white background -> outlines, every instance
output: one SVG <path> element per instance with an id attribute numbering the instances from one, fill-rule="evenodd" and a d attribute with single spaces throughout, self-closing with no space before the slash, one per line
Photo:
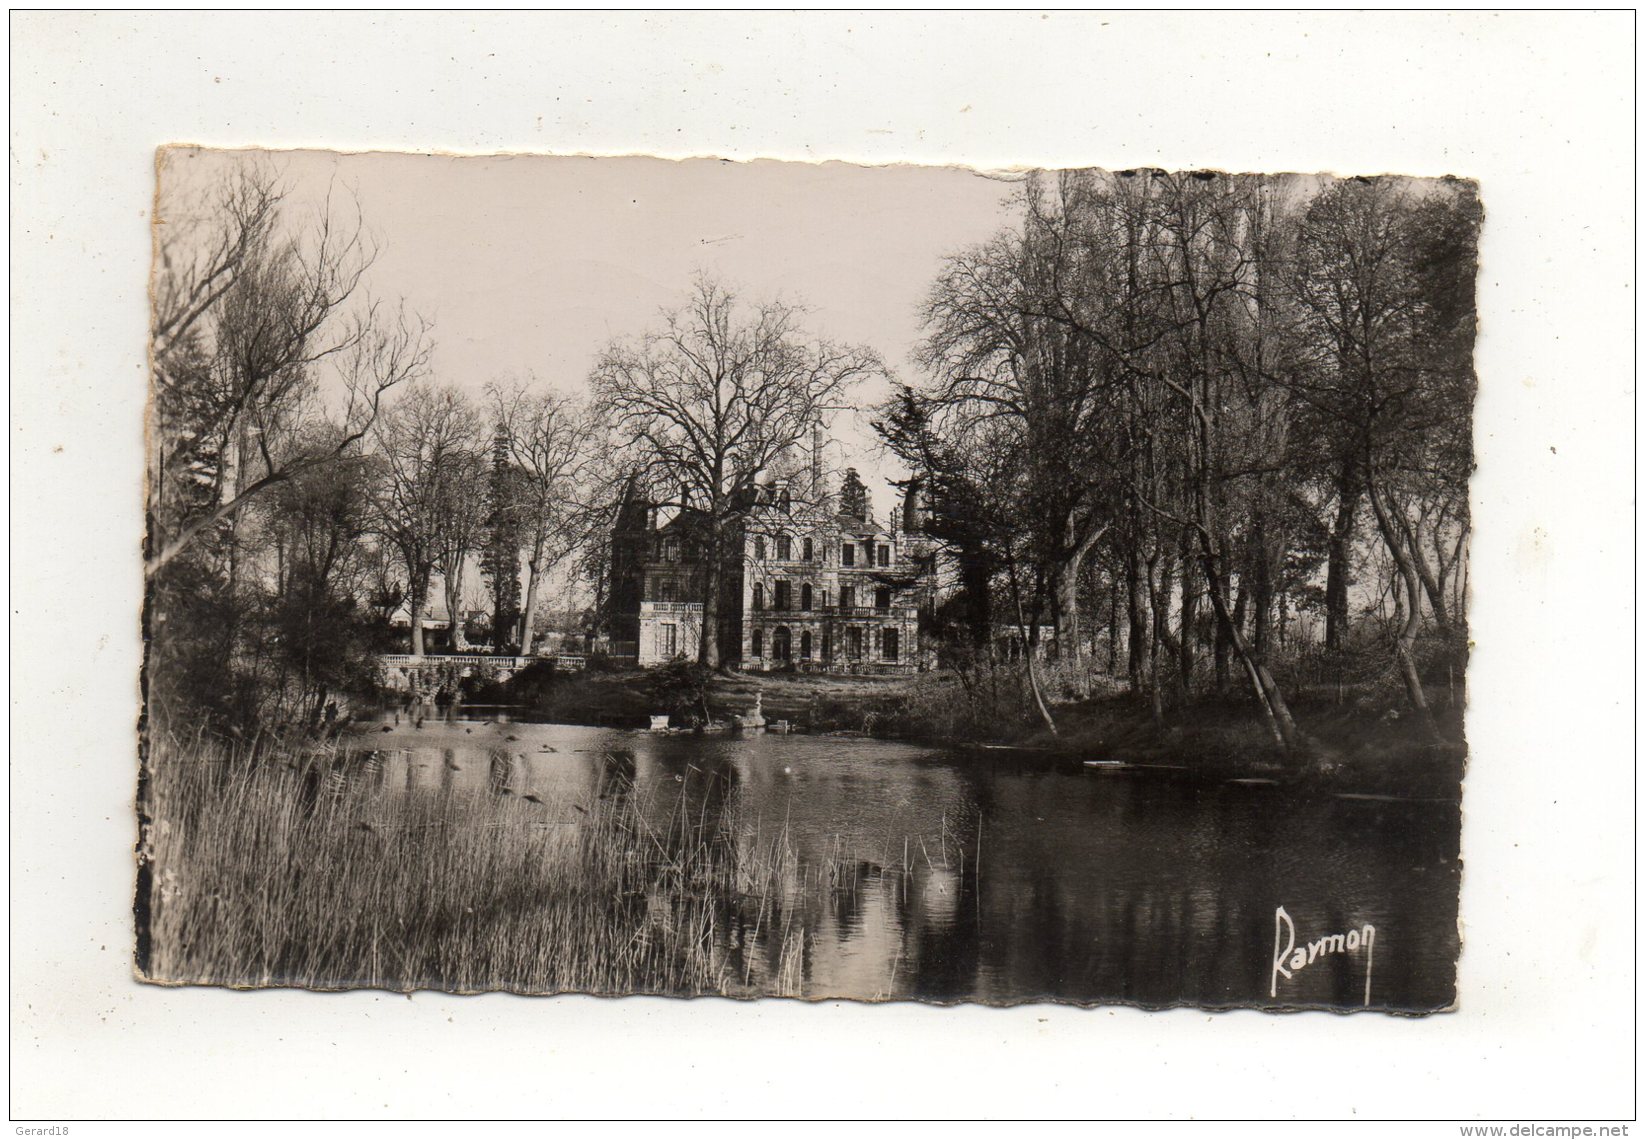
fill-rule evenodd
<path id="1" fill-rule="evenodd" d="M 31 1118 L 717 1115 L 1620 1118 L 1634 1113 L 1633 406 L 1632 15 L 1502 15 L 480 16 L 33 14 L 12 16 L 12 1113 Z M 1481 179 L 1488 218 L 1483 246 L 1469 728 L 1461 1010 L 1427 1019 L 1028 1007 L 1009 1010 L 757 1002 L 246 993 L 142 987 L 129 979 L 133 736 L 138 707 L 142 413 L 152 151 L 165 143 L 662 154 L 1018 166 L 1094 165 L 1467 175 Z"/>

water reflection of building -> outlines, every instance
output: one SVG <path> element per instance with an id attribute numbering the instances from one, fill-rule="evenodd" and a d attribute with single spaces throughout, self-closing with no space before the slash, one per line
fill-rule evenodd
<path id="1" fill-rule="evenodd" d="M 866 510 L 854 514 L 825 483 L 821 430 L 813 434 L 808 470 L 789 456 L 769 477 L 743 491 L 742 518 L 730 535 L 717 599 L 720 657 L 747 670 L 782 669 L 852 673 L 911 672 L 922 665 L 918 617 L 934 602 L 934 548 L 922 532 L 919 488 L 911 486 L 883 526 Z M 613 532 L 610 587 L 613 650 L 647 665 L 695 655 L 703 624 L 704 561 L 709 544 L 702 513 L 649 503 L 631 480 Z"/>
<path id="2" fill-rule="evenodd" d="M 860 758 L 791 741 L 766 741 L 762 750 L 744 749 L 737 754 L 737 858 L 748 867 L 768 860 L 774 840 L 787 848 L 792 861 L 771 884 L 784 923 L 805 932 L 805 994 L 879 998 L 914 992 L 940 997 L 964 996 L 974 983 L 975 956 L 955 949 L 971 937 L 957 920 L 968 889 L 958 837 L 967 833 L 973 800 L 967 782 L 951 767 L 901 765 L 887 760 L 911 760 L 918 750 L 893 758 L 882 743 Z"/>

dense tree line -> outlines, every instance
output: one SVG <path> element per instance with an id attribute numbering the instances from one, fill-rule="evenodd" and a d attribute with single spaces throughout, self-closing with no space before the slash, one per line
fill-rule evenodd
<path id="1" fill-rule="evenodd" d="M 365 288 L 376 249 L 362 218 L 328 199 L 316 212 L 297 209 L 271 162 L 246 159 L 195 201 L 172 201 L 158 233 L 151 340 L 153 394 L 147 486 L 145 694 L 151 729 L 233 731 L 321 724 L 343 694 L 369 687 L 370 653 L 401 647 L 389 627 L 396 613 L 409 620 L 409 648 L 424 652 L 423 616 L 438 581 L 454 648 L 463 648 L 465 583 L 477 565 L 494 603 L 488 635 L 502 648 L 529 652 L 544 581 L 566 559 L 580 514 L 579 477 L 590 451 L 591 425 L 580 406 L 519 387 L 493 386 L 479 402 L 430 374 L 430 330 L 404 308 L 369 297 Z"/>
<path id="2" fill-rule="evenodd" d="M 992 652 L 1006 623 L 1028 644 L 1050 643 L 1076 689 L 1105 666 L 1118 670 L 1156 709 L 1201 687 L 1224 693 L 1242 684 L 1279 745 L 1295 749 L 1301 739 L 1273 661 L 1296 615 L 1319 615 L 1324 649 L 1384 661 L 1398 676 L 1412 710 L 1428 717 L 1423 669 L 1460 660 L 1468 525 L 1476 243 L 1481 211 L 1472 184 L 1388 179 L 1320 180 L 1197 173 L 1075 171 L 1034 176 L 1024 185 L 1022 226 L 950 258 L 929 296 L 924 383 L 904 387 L 882 411 L 880 433 L 928 489 L 931 533 L 944 540 L 958 575 L 952 610 L 975 652 Z M 1374 622 L 1378 596 L 1392 596 L 1393 614 Z"/>
<path id="3" fill-rule="evenodd" d="M 878 432 L 918 482 L 949 581 L 928 633 L 943 663 L 961 670 L 1006 658 L 1025 672 L 1034 710 L 1054 731 L 1056 702 L 1117 676 L 1159 716 L 1197 695 L 1243 693 L 1280 746 L 1294 750 L 1303 738 L 1290 704 L 1308 661 L 1396 683 L 1418 718 L 1429 718 L 1428 684 L 1464 659 L 1477 200 L 1471 183 L 1078 171 L 1034 176 L 1023 185 L 1021 224 L 947 260 L 929 295 L 920 382 L 903 385 L 877 415 Z M 500 380 L 474 396 L 431 371 L 429 329 L 405 308 L 367 295 L 375 246 L 356 206 L 297 210 L 269 163 L 246 161 L 200 200 L 170 207 L 156 245 L 147 551 L 148 714 L 159 725 L 318 724 L 339 694 L 363 683 L 371 651 L 400 647 L 391 619 L 409 620 L 405 648 L 428 651 L 423 615 L 441 600 L 456 650 L 470 632 L 497 651 L 531 653 L 555 574 L 579 572 L 605 605 L 611 527 L 625 491 L 703 519 L 703 665 L 717 666 L 718 554 L 770 466 L 884 365 L 873 350 L 811 336 L 796 304 L 746 300 L 707 277 L 650 332 L 613 341 L 594 363 L 587 403 Z M 463 619 L 467 597 L 483 584 L 490 618 L 471 629 Z M 841 507 L 867 515 L 867 490 L 852 471 Z"/>

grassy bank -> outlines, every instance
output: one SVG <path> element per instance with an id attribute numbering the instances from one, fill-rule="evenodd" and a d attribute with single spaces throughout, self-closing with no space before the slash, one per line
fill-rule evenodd
<path id="1" fill-rule="evenodd" d="M 1388 687 L 1299 686 L 1292 694 L 1292 712 L 1309 741 L 1307 757 L 1288 757 L 1278 750 L 1245 695 L 1204 695 L 1164 705 L 1157 716 L 1148 699 L 1108 689 L 1079 699 L 1049 669 L 1046 681 L 1057 731 L 1051 732 L 1036 712 L 1019 670 L 1005 668 L 963 676 L 950 672 L 864 677 L 780 673 L 705 675 L 689 666 L 556 675 L 546 667 L 525 672 L 501 697 L 530 706 L 536 716 L 571 723 L 642 727 L 652 715 L 669 714 L 676 726 L 725 719 L 750 711 L 758 694 L 767 720 L 788 720 L 797 730 L 815 733 L 849 732 L 941 743 L 1014 747 L 1090 760 L 1162 765 L 1226 779 L 1243 776 L 1321 779 L 1358 790 L 1440 797 L 1454 796 L 1463 774 L 1462 710 L 1450 692 L 1434 693 L 1436 736 L 1404 708 L 1403 694 Z"/>
<path id="2" fill-rule="evenodd" d="M 767 721 L 783 720 L 804 731 L 897 735 L 891 718 L 904 709 L 921 678 L 910 676 L 858 677 L 800 673 L 708 674 L 692 666 L 677 665 L 643 670 L 592 671 L 558 675 L 545 665 L 529 669 L 490 695 L 529 707 L 537 715 L 557 722 L 643 728 L 653 715 L 669 715 L 675 726 L 688 726 L 710 720 L 724 720 L 753 711 L 758 696 Z"/>
<path id="3" fill-rule="evenodd" d="M 797 994 L 809 913 L 856 884 L 851 868 L 803 863 L 783 830 L 765 833 L 738 820 L 735 802 L 712 825 L 677 809 L 660 828 L 640 789 L 616 801 L 546 803 L 482 794 L 385 797 L 359 766 L 374 761 L 329 751 L 293 756 L 274 747 L 255 756 L 199 745 L 155 750 L 138 910 L 146 915 L 147 977 L 158 982 L 480 991 L 713 994 Z"/>

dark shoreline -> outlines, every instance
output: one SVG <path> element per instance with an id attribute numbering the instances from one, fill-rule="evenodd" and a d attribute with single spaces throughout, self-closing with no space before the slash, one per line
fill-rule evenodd
<path id="1" fill-rule="evenodd" d="M 1272 743 L 1249 702 L 1208 697 L 1169 711 L 1158 725 L 1146 700 L 1126 694 L 1055 704 L 1056 735 L 1034 721 L 987 734 L 944 732 L 924 706 L 941 677 L 843 677 L 815 674 L 716 674 L 700 690 L 681 669 L 597 671 L 556 675 L 547 665 L 472 692 L 472 701 L 506 703 L 528 710 L 533 717 L 585 726 L 644 729 L 655 715 L 669 715 L 674 728 L 701 726 L 705 699 L 709 719 L 724 722 L 752 711 L 758 693 L 764 719 L 796 733 L 878 738 L 1088 766 L 1094 771 L 1162 771 L 1179 777 L 1221 782 L 1240 779 L 1319 787 L 1323 792 L 1459 802 L 1466 758 L 1460 708 L 1436 713 L 1437 743 L 1411 717 L 1383 704 L 1302 694 L 1292 702 L 1296 717 L 1311 746 L 1307 757 L 1288 757 Z"/>

